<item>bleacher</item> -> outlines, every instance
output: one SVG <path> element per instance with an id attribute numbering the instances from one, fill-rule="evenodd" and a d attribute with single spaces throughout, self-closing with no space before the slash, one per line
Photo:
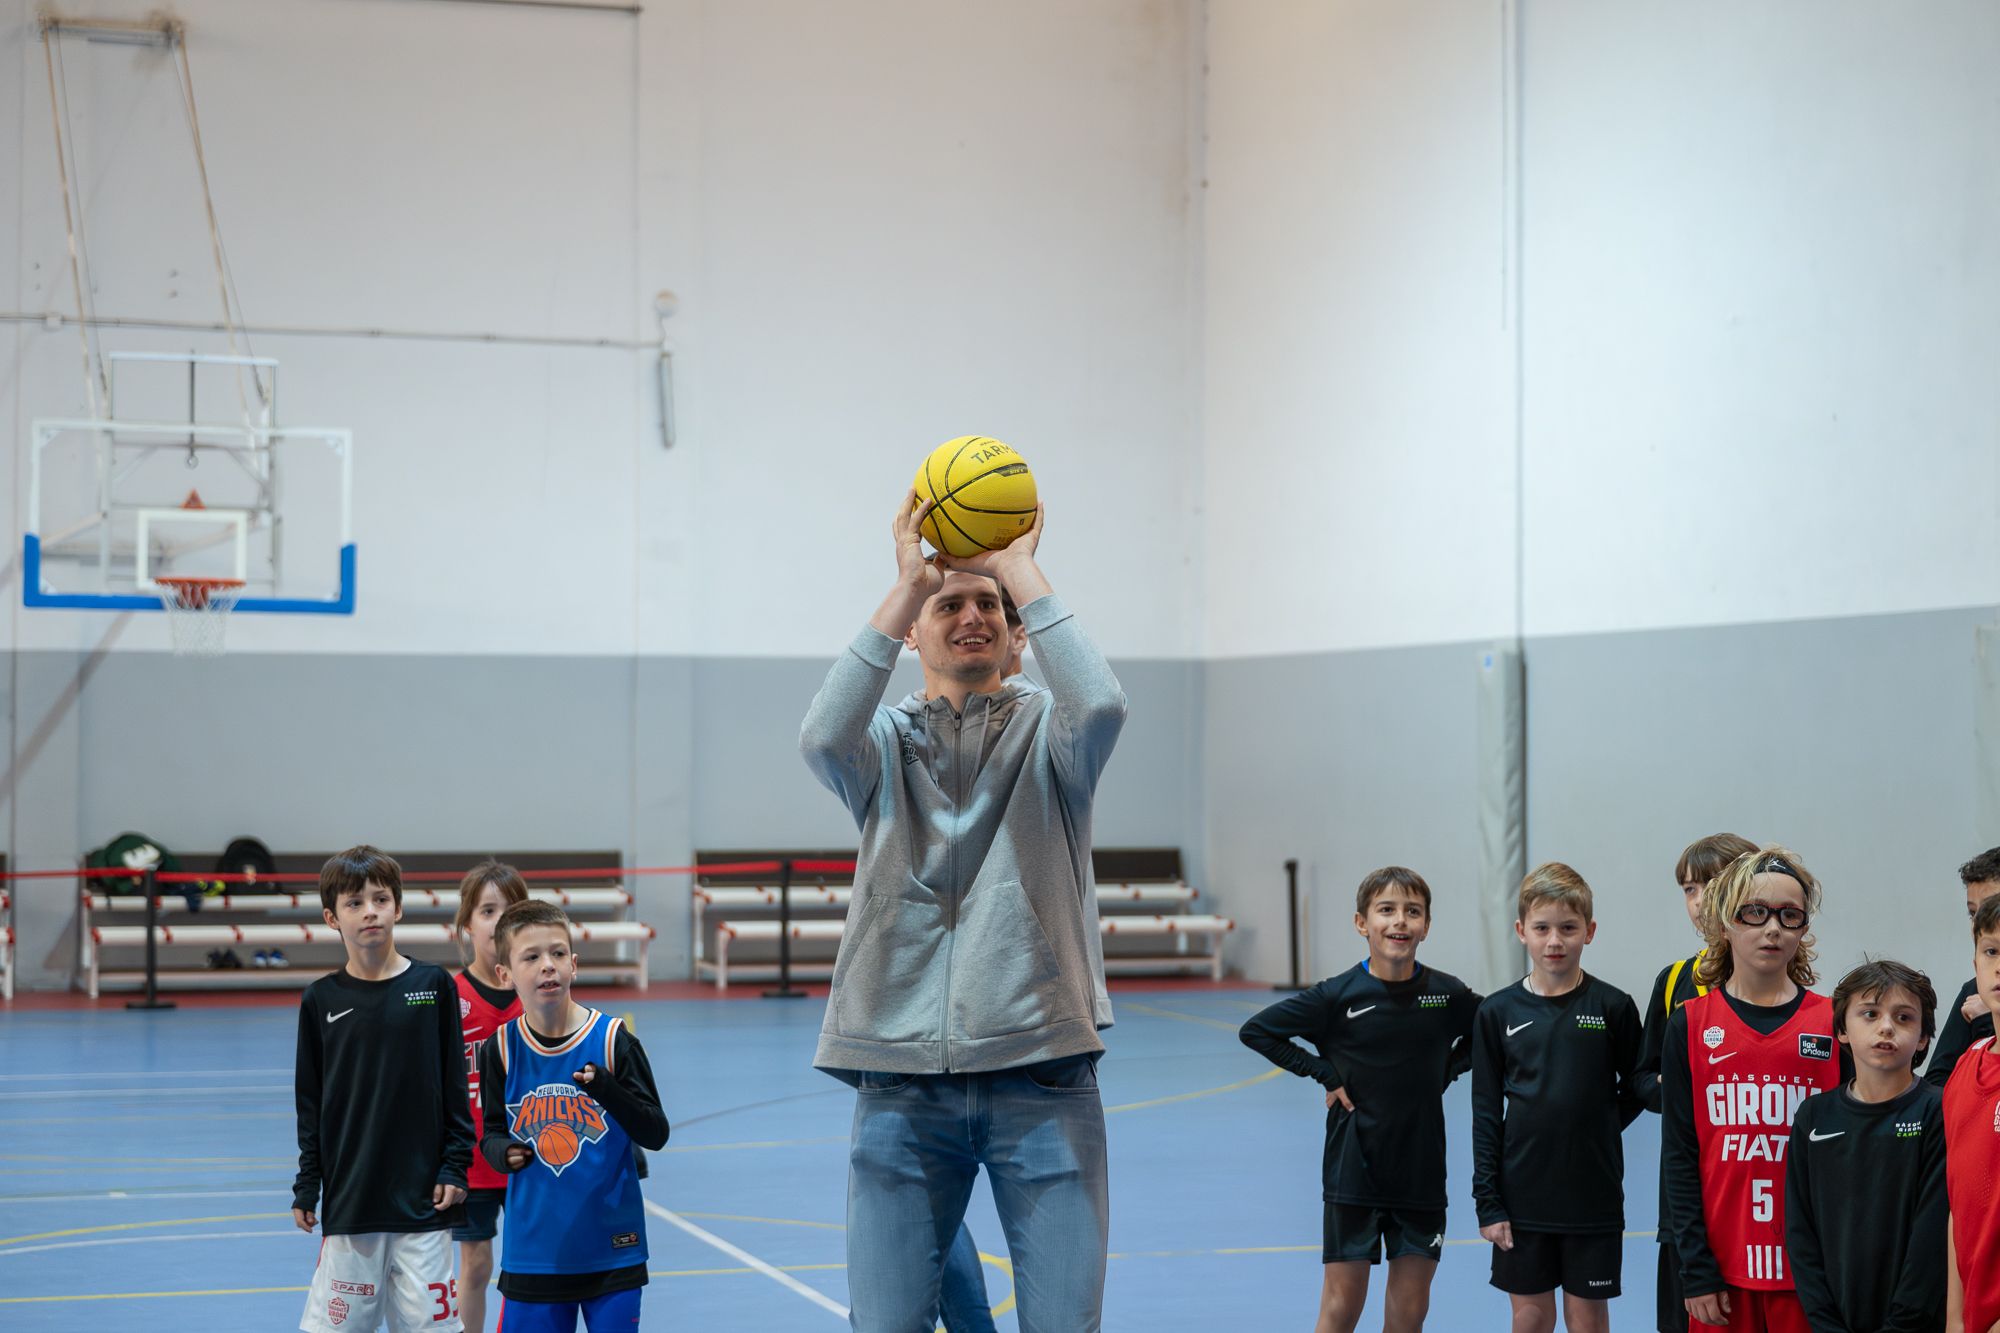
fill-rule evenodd
<path id="1" fill-rule="evenodd" d="M 1189 910 L 1200 894 L 1183 876 L 1180 853 L 1175 848 L 1094 849 L 1093 864 L 1107 975 L 1178 975 L 1202 970 L 1218 981 L 1223 976 L 1222 937 L 1236 928 L 1231 918 Z M 734 982 L 777 977 L 782 905 L 778 879 L 768 873 L 701 875 L 691 890 L 692 959 L 695 980 L 712 979 L 719 991 Z M 830 978 L 853 891 L 851 873 L 794 875 L 789 894 L 792 977 L 806 980 Z M 700 852 L 698 862 L 719 864 L 792 860 L 796 862 L 852 862 L 854 851 L 730 851 Z"/>
<path id="2" fill-rule="evenodd" d="M 236 884 L 227 895 L 201 898 L 195 911 L 177 885 L 163 885 L 157 896 L 158 983 L 161 988 L 200 989 L 301 987 L 340 965 L 346 955 L 337 931 L 325 924 L 317 891 L 312 885 L 286 882 L 281 892 L 242 892 Z M 576 923 L 580 979 L 646 984 L 652 928 L 633 919 L 633 894 L 615 878 L 622 859 L 617 852 L 522 852 L 496 858 L 526 872 L 573 869 L 597 872 L 576 881 L 530 879 L 530 895 L 561 904 Z M 137 988 L 145 983 L 146 905 L 143 894 L 105 892 L 101 882 L 91 881 L 80 897 L 78 980 L 93 998 L 103 989 Z M 463 964 L 452 923 L 459 902 L 455 883 L 404 883 L 404 916 L 394 932 L 401 953 L 455 970 Z M 406 876 L 431 872 L 457 874 L 486 858 L 486 853 L 413 853 L 397 856 Z M 316 873 L 329 854 L 277 854 L 278 873 Z M 288 967 L 252 967 L 255 951 L 283 950 Z M 209 966 L 210 951 L 239 951 L 240 969 Z M 183 856 L 189 866 L 214 864 L 214 854 Z M 6 985 L 13 983 L 10 958 Z"/>

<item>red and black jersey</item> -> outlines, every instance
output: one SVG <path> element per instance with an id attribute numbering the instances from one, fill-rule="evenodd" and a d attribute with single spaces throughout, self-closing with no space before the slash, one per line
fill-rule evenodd
<path id="1" fill-rule="evenodd" d="M 1699 1171 L 1699 1218 L 1676 1206 L 1675 1231 L 1690 1296 L 1716 1289 L 1703 1279 L 1717 1277 L 1733 1289 L 1787 1291 L 1794 1286 L 1785 1258 L 1785 1162 L 1794 1115 L 1808 1095 L 1838 1087 L 1840 1074 L 1831 1003 L 1825 996 L 1804 991 L 1790 1016 L 1767 1032 L 1747 1022 L 1724 993 L 1713 991 L 1688 1002 L 1674 1018 L 1668 1048 L 1685 1059 L 1687 1083 L 1667 1082 L 1669 1119 L 1689 1122 L 1664 1127 L 1684 1152 L 1692 1125 L 1693 1166 Z M 1697 1247 L 1712 1259 L 1713 1268 L 1690 1260 Z"/>
<path id="2" fill-rule="evenodd" d="M 455 979 L 462 1026 L 471 1117 L 475 1130 L 483 1123 L 480 1087 L 479 1058 L 482 1047 L 505 1023 L 521 1014 L 521 1006 L 517 993 L 486 987 L 467 972 L 460 972 Z M 470 1188 L 476 1190 L 505 1190 L 507 1178 L 497 1171 L 479 1154 L 474 1153 L 468 1180 Z"/>
<path id="3" fill-rule="evenodd" d="M 1956 1063 L 1943 1092 L 1946 1144 L 1946 1178 L 1952 1241 L 1964 1291 L 1964 1328 L 1986 1330 L 2000 1319 L 2000 1052 L 1994 1052 L 1995 1039 L 1990 1037 L 1974 1043 Z"/>

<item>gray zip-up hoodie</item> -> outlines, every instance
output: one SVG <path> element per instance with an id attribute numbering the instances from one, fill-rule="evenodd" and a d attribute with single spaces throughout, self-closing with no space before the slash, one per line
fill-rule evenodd
<path id="1" fill-rule="evenodd" d="M 1048 688 L 1016 676 L 994 693 L 968 695 L 963 716 L 917 693 L 891 708 L 880 703 L 902 642 L 865 626 L 835 663 L 801 726 L 801 750 L 813 773 L 846 803 L 862 832 L 858 868 L 814 1067 L 828 1070 L 927 1073 L 992 1071 L 1104 1049 L 1096 1031 L 1111 1024 L 1091 861 L 1091 808 L 1095 786 L 1123 726 L 1127 703 L 1113 671 L 1053 593 L 1019 608 Z"/>

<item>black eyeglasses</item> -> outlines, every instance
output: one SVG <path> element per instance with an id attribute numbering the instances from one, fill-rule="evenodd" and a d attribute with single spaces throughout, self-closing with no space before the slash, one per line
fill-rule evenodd
<path id="1" fill-rule="evenodd" d="M 1802 908 L 1790 905 L 1775 909 L 1763 903 L 1747 902 L 1738 907 L 1734 915 L 1736 922 L 1749 926 L 1762 926 L 1769 922 L 1774 913 L 1783 929 L 1795 931 L 1803 930 L 1809 922 L 1809 914 Z"/>

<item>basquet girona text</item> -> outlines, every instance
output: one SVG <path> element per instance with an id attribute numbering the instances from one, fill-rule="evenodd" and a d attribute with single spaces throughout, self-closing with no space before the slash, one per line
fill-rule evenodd
<path id="1" fill-rule="evenodd" d="M 1704 1091 L 1708 1121 L 1720 1134 L 1719 1161 L 1784 1160 L 1793 1118 L 1802 1102 L 1819 1089 L 1801 1075 L 1762 1075 L 1708 1084 Z M 1744 1132 L 1753 1127 L 1766 1127 L 1766 1132 Z"/>

